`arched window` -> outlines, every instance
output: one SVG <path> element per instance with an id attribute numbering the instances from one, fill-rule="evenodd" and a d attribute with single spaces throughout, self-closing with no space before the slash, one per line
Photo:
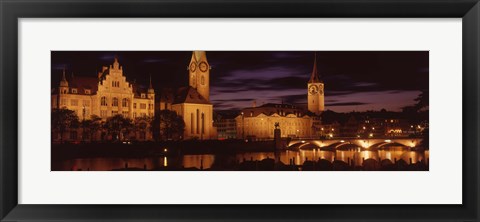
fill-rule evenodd
<path id="1" fill-rule="evenodd" d="M 194 132 L 194 115 L 195 114 L 191 113 L 191 124 L 190 122 L 191 134 L 195 133 Z"/>
<path id="2" fill-rule="evenodd" d="M 204 131 L 205 125 L 205 116 L 203 112 L 202 111 L 201 118 L 201 122 L 202 120 L 201 125 L 202 123 L 201 128 L 201 132 L 202 134 L 206 132 Z"/>
<path id="3" fill-rule="evenodd" d="M 102 97 L 101 100 L 101 106 L 107 106 L 107 101 L 106 97 Z"/>
<path id="4" fill-rule="evenodd" d="M 127 107 L 128 105 L 128 99 L 127 98 L 123 98 L 122 101 L 122 107 Z"/>
<path id="5" fill-rule="evenodd" d="M 114 97 L 112 100 L 112 106 L 118 106 L 118 99 Z"/>
<path id="6" fill-rule="evenodd" d="M 199 120 L 200 122 L 199 117 L 200 117 L 199 114 L 199 109 L 197 109 L 196 112 L 196 133 L 199 134 L 199 127 L 200 123 Z"/>

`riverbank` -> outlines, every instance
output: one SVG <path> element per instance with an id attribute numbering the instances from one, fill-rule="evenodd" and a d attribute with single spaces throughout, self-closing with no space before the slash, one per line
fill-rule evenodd
<path id="1" fill-rule="evenodd" d="M 164 156 L 171 157 L 188 154 L 227 154 L 249 152 L 272 152 L 274 148 L 274 144 L 273 140 L 269 141 L 264 141 L 246 142 L 243 140 L 225 140 L 221 141 L 217 140 L 205 141 L 188 140 L 190 141 L 176 141 L 154 142 L 120 143 L 90 143 L 68 144 L 53 144 L 51 151 L 52 161 L 57 161 L 80 158 L 105 157 L 114 157 L 137 158 L 157 156 Z"/>

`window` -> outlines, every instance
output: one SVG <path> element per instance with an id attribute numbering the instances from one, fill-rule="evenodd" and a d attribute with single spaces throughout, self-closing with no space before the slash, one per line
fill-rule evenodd
<path id="1" fill-rule="evenodd" d="M 129 112 L 127 111 L 122 111 L 122 114 L 124 117 L 128 117 Z"/>
<path id="2" fill-rule="evenodd" d="M 72 88 L 72 92 L 73 94 L 77 94 L 78 92 L 77 88 Z"/>
<path id="3" fill-rule="evenodd" d="M 128 103 L 128 100 L 125 98 L 123 98 L 122 101 L 122 107 L 127 107 Z"/>
<path id="4" fill-rule="evenodd" d="M 190 126 L 191 130 L 191 134 L 195 133 L 194 132 L 194 115 L 195 114 L 191 113 L 191 122 Z"/>
<path id="5" fill-rule="evenodd" d="M 86 94 L 91 94 L 91 90 L 89 89 L 85 89 L 84 92 Z"/>
<path id="6" fill-rule="evenodd" d="M 118 106 L 118 99 L 114 97 L 112 100 L 112 106 Z"/>
<path id="7" fill-rule="evenodd" d="M 141 93 L 141 98 L 145 98 L 145 96 L 146 98 L 145 93 Z"/>
<path id="8" fill-rule="evenodd" d="M 61 99 L 61 105 L 65 106 L 66 104 L 67 106 L 67 99 Z"/>
<path id="9" fill-rule="evenodd" d="M 133 108 L 136 109 L 136 105 L 138 104 L 134 103 L 133 104 Z"/>
<path id="10" fill-rule="evenodd" d="M 101 106 L 107 106 L 107 101 L 106 97 L 102 97 L 101 100 Z"/>
<path id="11" fill-rule="evenodd" d="M 119 87 L 120 83 L 119 85 L 119 81 L 112 81 L 112 87 Z"/>
<path id="12" fill-rule="evenodd" d="M 201 116 L 202 120 L 202 124 L 201 129 L 202 135 L 204 132 L 205 118 L 203 111 Z"/>
<path id="13" fill-rule="evenodd" d="M 133 113 L 133 118 L 135 119 L 137 115 L 136 116 L 136 112 Z"/>
<path id="14" fill-rule="evenodd" d="M 141 103 L 140 105 L 140 109 L 146 109 L 146 104 L 145 103 Z"/>
<path id="15" fill-rule="evenodd" d="M 90 105 L 90 101 L 88 100 L 83 100 L 82 105 L 86 107 L 89 107 Z"/>
<path id="16" fill-rule="evenodd" d="M 112 111 L 112 116 L 114 116 L 118 114 L 118 111 Z"/>
<path id="17" fill-rule="evenodd" d="M 153 104 L 149 104 L 149 109 L 153 109 Z"/>
<path id="18" fill-rule="evenodd" d="M 78 100 L 76 99 L 72 99 L 71 101 L 71 105 L 74 106 L 78 106 Z"/>
<path id="19" fill-rule="evenodd" d="M 107 115 L 107 111 L 105 110 L 101 110 L 100 114 L 102 118 L 105 118 Z"/>
<path id="20" fill-rule="evenodd" d="M 199 124 L 200 126 L 199 119 L 199 109 L 197 109 L 196 112 L 196 133 L 199 134 Z"/>

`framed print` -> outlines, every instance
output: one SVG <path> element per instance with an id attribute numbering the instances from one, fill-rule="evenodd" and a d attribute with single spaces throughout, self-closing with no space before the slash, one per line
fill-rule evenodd
<path id="1" fill-rule="evenodd" d="M 271 1 L 267 2 L 201 1 L 117 1 L 26 1 L 2 1 L 1 124 L 1 221 L 33 220 L 266 220 L 307 220 L 330 221 L 390 220 L 395 221 L 424 220 L 478 221 L 478 52 L 479 5 L 477 1 L 374 1 Z"/>

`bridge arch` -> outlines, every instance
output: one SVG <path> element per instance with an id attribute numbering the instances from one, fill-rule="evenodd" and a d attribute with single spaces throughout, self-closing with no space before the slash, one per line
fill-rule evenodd
<path id="1" fill-rule="evenodd" d="M 395 138 L 391 139 L 377 138 L 347 138 L 343 139 L 340 138 L 336 139 L 328 139 L 324 140 L 314 139 L 299 139 L 291 140 L 286 147 L 291 148 L 300 148 L 298 147 L 307 148 L 334 148 L 336 149 L 340 147 L 345 146 L 345 144 L 353 144 L 361 148 L 370 149 L 375 149 L 383 147 L 387 145 L 395 145 L 409 147 L 415 147 L 419 145 L 422 140 L 421 138 Z"/>

